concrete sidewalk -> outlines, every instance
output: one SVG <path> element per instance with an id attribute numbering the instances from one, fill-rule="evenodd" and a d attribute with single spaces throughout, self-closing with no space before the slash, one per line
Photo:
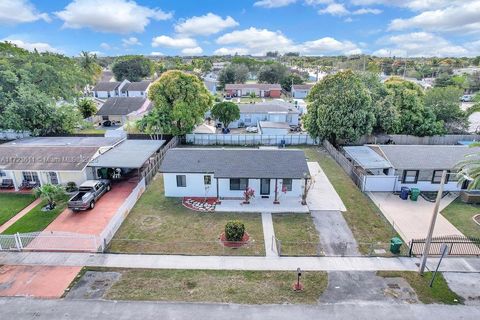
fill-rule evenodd
<path id="1" fill-rule="evenodd" d="M 263 257 L 241 256 L 195 256 L 161 255 L 108 254 L 70 253 L 38 252 L 1 252 L 0 257 L 0 264 L 11 265 L 37 265 L 70 266 L 114 267 L 129 268 L 177 269 L 212 270 L 295 270 L 299 267 L 307 271 L 374 271 L 381 270 L 404 271 L 417 271 L 419 259 L 403 257 L 393 258 L 367 257 Z M 443 260 L 441 270 L 445 271 L 466 272 L 480 272 L 480 259 L 476 258 L 465 259 L 461 258 L 447 258 Z M 428 266 L 430 270 L 435 268 L 437 259 L 429 259 Z"/>
<path id="2" fill-rule="evenodd" d="M 340 304 L 296 305 L 249 305 L 227 304 L 197 303 L 176 303 L 128 301 L 80 300 L 48 300 L 21 298 L 0 298 L 0 307 L 2 315 L 7 319 L 28 320 L 74 319 L 79 320 L 89 319 L 116 320 L 120 319 L 165 320 L 201 319 L 258 320 L 281 320 L 285 319 L 308 320 L 314 319 L 361 320 L 379 319 L 400 320 L 408 319 L 417 320 L 448 320 L 455 319 L 472 320 L 480 318 L 480 308 L 471 306 L 456 306 L 429 304 L 430 305 L 414 304 L 366 303 L 361 302 Z"/>
<path id="3" fill-rule="evenodd" d="M 262 219 L 262 223 L 264 238 L 265 250 L 267 258 L 268 257 L 273 257 L 278 256 L 278 253 L 276 245 L 276 241 L 274 241 L 275 234 L 274 229 L 272 215 L 273 214 L 265 212 L 261 214 Z"/>

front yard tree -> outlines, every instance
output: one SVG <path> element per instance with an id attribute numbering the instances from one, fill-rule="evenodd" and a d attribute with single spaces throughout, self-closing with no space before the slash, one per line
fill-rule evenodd
<path id="1" fill-rule="evenodd" d="M 226 67 L 220 72 L 218 80 L 219 80 L 220 87 L 224 88 L 226 84 L 240 83 L 244 83 L 248 80 L 249 71 L 248 67 L 244 64 L 240 64 L 232 63 Z"/>
<path id="2" fill-rule="evenodd" d="M 152 140 L 160 140 L 163 138 L 163 134 L 170 134 L 171 120 L 166 113 L 162 112 L 159 108 L 155 108 L 141 119 L 137 123 L 137 127 L 140 131 L 144 133 L 149 134 Z"/>
<path id="3" fill-rule="evenodd" d="M 133 82 L 140 81 L 145 78 L 151 76 L 153 73 L 154 67 L 152 61 L 142 56 L 126 56 L 118 59 L 113 65 L 112 70 L 114 74 L 117 81 L 122 81 L 126 79 Z"/>
<path id="4" fill-rule="evenodd" d="M 234 121 L 239 119 L 240 117 L 240 111 L 238 105 L 232 102 L 221 102 L 216 104 L 215 104 L 212 109 L 211 113 L 213 117 L 223 123 L 224 127 L 228 128 L 229 124 Z"/>
<path id="5" fill-rule="evenodd" d="M 168 120 L 164 128 L 168 133 L 176 135 L 183 135 L 191 132 L 195 126 L 203 121 L 205 114 L 211 107 L 213 103 L 213 97 L 199 78 L 193 75 L 177 70 L 166 71 L 150 88 L 149 93 L 149 98 L 153 103 L 158 112 L 163 113 Z"/>
<path id="6" fill-rule="evenodd" d="M 62 186 L 58 185 L 48 184 L 44 184 L 44 185 L 35 189 L 35 196 L 44 200 L 47 201 L 47 209 L 52 211 L 55 207 L 55 201 L 56 201 L 65 194 L 65 191 Z"/>
<path id="7" fill-rule="evenodd" d="M 258 77 L 258 81 L 262 83 L 276 83 L 280 84 L 285 78 L 287 75 L 287 68 L 283 65 L 279 63 L 272 63 L 274 64 L 270 64 L 262 66 L 259 71 Z"/>
<path id="8" fill-rule="evenodd" d="M 326 139 L 335 145 L 337 144 L 338 140 L 351 141 L 357 141 L 362 135 L 371 134 L 375 119 L 374 110 L 369 92 L 358 76 L 349 70 L 332 75 L 327 76 L 313 87 L 308 97 L 310 103 L 305 125 L 308 131 L 312 137 Z"/>
<path id="9" fill-rule="evenodd" d="M 83 117 L 83 119 L 88 118 L 92 116 L 97 113 L 97 108 L 95 103 L 93 100 L 84 98 L 79 100 L 77 106 Z"/>

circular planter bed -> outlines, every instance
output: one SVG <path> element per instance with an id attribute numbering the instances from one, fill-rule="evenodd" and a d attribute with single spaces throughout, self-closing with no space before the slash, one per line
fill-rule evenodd
<path id="1" fill-rule="evenodd" d="M 221 242 L 223 246 L 231 248 L 239 248 L 247 244 L 248 244 L 250 238 L 247 232 L 245 232 L 241 241 L 229 241 L 226 239 L 225 232 L 223 232 L 220 236 L 220 242 Z"/>
<path id="2" fill-rule="evenodd" d="M 480 225 L 480 214 L 476 214 L 478 215 L 473 216 L 473 220 L 479 225 Z"/>

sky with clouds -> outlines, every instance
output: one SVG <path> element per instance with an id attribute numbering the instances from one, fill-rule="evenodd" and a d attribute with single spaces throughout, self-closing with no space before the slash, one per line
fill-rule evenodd
<path id="1" fill-rule="evenodd" d="M 363 53 L 381 56 L 480 56 L 480 0 L 174 0 L 0 0 L 0 40 L 13 42 L 19 46 L 31 50 L 60 52 L 69 55 L 76 55 L 83 50 L 94 52 L 100 55 L 144 54 L 163 55 L 207 55 L 244 54 L 261 55 L 268 51 L 299 52 L 303 55 L 346 55 Z"/>

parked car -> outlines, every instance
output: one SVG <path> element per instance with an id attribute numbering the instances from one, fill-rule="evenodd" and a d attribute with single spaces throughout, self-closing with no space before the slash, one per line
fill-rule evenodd
<path id="1" fill-rule="evenodd" d="M 68 207 L 74 211 L 81 211 L 95 208 L 95 203 L 107 192 L 111 190 L 111 184 L 110 180 L 103 179 L 101 180 L 88 180 L 81 184 L 79 188 L 79 192 L 72 197 L 68 202 Z"/>
<path id="2" fill-rule="evenodd" d="M 104 121 L 102 124 L 104 127 L 110 127 L 112 126 L 112 122 L 109 120 Z"/>
<path id="3" fill-rule="evenodd" d="M 255 126 L 251 126 L 246 128 L 246 132 L 252 133 L 256 133 L 258 132 L 258 128 Z"/>
<path id="4" fill-rule="evenodd" d="M 301 132 L 302 130 L 301 131 L 301 126 L 297 125 L 293 125 L 291 126 L 290 127 L 290 131 L 293 132 Z"/>
<path id="5" fill-rule="evenodd" d="M 474 97 L 472 96 L 474 95 L 464 95 L 460 98 L 461 102 L 472 102 Z"/>

